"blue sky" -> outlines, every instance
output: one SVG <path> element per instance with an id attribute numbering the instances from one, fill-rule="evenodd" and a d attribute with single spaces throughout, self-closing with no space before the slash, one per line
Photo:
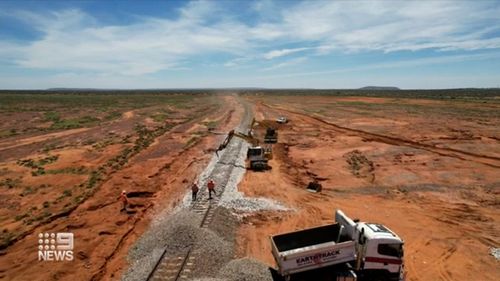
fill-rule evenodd
<path id="1" fill-rule="evenodd" d="M 313 88 L 357 88 L 369 85 L 395 86 L 409 88 L 500 87 L 500 1 L 267 1 L 16 1 L 2 0 L 0 4 L 0 89 L 31 89 L 57 87 L 107 88 L 182 88 L 227 87 Z"/>

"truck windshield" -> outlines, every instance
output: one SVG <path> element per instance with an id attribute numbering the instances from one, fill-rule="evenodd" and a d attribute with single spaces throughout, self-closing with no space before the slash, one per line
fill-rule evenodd
<path id="1" fill-rule="evenodd" d="M 378 247 L 378 253 L 382 255 L 384 255 L 396 257 L 401 258 L 403 255 L 403 245 L 398 243 L 394 244 L 379 244 Z"/>

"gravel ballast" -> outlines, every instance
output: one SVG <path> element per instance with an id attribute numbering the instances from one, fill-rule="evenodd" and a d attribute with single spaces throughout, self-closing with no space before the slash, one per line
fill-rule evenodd
<path id="1" fill-rule="evenodd" d="M 224 280 L 233 281 L 274 281 L 270 273 L 270 270 L 268 266 L 257 260 L 249 258 L 243 258 L 239 259 L 233 260 L 224 266 L 219 272 L 219 277 Z"/>
<path id="2" fill-rule="evenodd" d="M 209 178 L 215 179 L 218 202 L 212 202 L 213 216 L 207 228 L 200 227 L 203 216 L 194 212 L 190 192 L 186 192 L 181 204 L 173 210 L 162 212 L 153 220 L 149 228 L 134 245 L 129 252 L 128 258 L 130 265 L 126 273 L 121 277 L 125 281 L 145 280 L 165 250 L 165 258 L 173 258 L 181 255 L 191 249 L 190 257 L 195 257 L 194 267 L 189 276 L 189 280 L 204 281 L 241 281 L 262 281 L 273 280 L 268 266 L 256 260 L 247 258 L 234 260 L 234 248 L 237 228 L 242 214 L 268 210 L 276 210 L 285 211 L 290 209 L 275 201 L 264 198 L 248 198 L 236 188 L 246 172 L 245 165 L 246 152 L 249 146 L 240 139 L 235 138 L 230 143 L 220 154 L 220 158 L 214 155 L 205 169 L 197 179 L 200 189 L 197 200 L 206 200 L 207 195 L 206 184 Z M 246 108 L 245 119 L 238 130 L 244 131 L 251 119 L 248 108 Z"/>

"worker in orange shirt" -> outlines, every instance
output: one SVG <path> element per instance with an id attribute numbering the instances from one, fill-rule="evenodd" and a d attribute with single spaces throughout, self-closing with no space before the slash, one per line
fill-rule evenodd
<path id="1" fill-rule="evenodd" d="M 192 201 L 196 201 L 197 197 L 197 194 L 199 190 L 199 188 L 196 182 L 193 182 L 192 187 L 191 185 L 192 195 Z"/>
<path id="2" fill-rule="evenodd" d="M 127 194 L 125 190 L 123 190 L 119 198 L 119 199 L 122 203 L 122 210 L 121 208 L 120 212 L 125 211 L 127 211 L 128 201 L 128 199 Z"/>
<path id="3" fill-rule="evenodd" d="M 209 193 L 209 199 L 212 199 L 212 191 L 215 195 L 216 194 L 215 191 L 215 184 L 213 180 L 211 179 L 210 179 L 207 184 L 207 186 Z"/>

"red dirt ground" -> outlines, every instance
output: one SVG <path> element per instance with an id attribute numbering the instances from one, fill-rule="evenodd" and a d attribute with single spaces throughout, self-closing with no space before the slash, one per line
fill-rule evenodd
<path id="1" fill-rule="evenodd" d="M 243 109 L 233 96 L 217 96 L 219 107 L 208 110 L 194 106 L 179 115 L 177 125 L 164 134 L 155 138 L 153 143 L 128 160 L 123 167 L 104 175 L 105 179 L 90 197 L 60 217 L 50 217 L 49 221 L 27 225 L 24 220 L 13 221 L 14 214 L 24 213 L 30 207 L 60 196 L 64 186 L 75 186 L 72 196 L 63 197 L 59 203 L 55 201 L 47 209 L 54 212 L 61 211 L 57 206 L 69 202 L 80 192 L 77 186 L 87 175 L 58 174 L 33 177 L 29 175 L 31 169 L 17 165 L 15 160 L 21 158 L 39 159 L 43 154 L 30 152 L 39 149 L 47 139 L 66 137 L 77 139 L 87 139 L 96 135 L 117 134 L 117 141 L 100 146 L 98 141 L 92 145 L 73 145 L 51 150 L 50 154 L 59 156 L 56 162 L 43 166 L 48 171 L 76 165 L 93 168 L 103 164 L 131 144 L 119 141 L 131 132 L 135 122 L 145 120 L 136 112 L 125 112 L 122 119 L 104 128 L 86 128 L 25 138 L 21 136 L 16 139 L 2 142 L 0 149 L 5 151 L 0 168 L 11 177 L 22 176 L 22 186 L 30 186 L 40 183 L 40 177 L 47 187 L 35 190 L 36 196 L 19 197 L 18 187 L 13 188 L 0 200 L 9 207 L 0 209 L 0 217 L 4 219 L 1 226 L 10 232 L 24 233 L 18 240 L 0 252 L 0 279 L 11 280 L 117 280 L 127 266 L 127 250 L 147 228 L 152 217 L 157 213 L 175 206 L 185 193 L 188 184 L 204 167 L 212 155 L 213 149 L 223 136 L 210 133 L 205 125 L 208 121 L 215 125 L 215 131 L 225 132 L 238 125 Z M 43 232 L 66 232 L 74 233 L 75 240 L 74 261 L 60 262 L 39 262 L 37 254 L 37 234 Z M 118 199 L 121 189 L 130 192 L 143 192 L 143 196 L 130 198 L 131 207 L 128 213 L 120 213 L 120 203 Z M 16 153 L 21 154 L 19 158 L 15 157 Z"/>
<path id="2" fill-rule="evenodd" d="M 345 97 L 306 97 L 287 97 L 272 96 L 247 99 L 255 105 L 256 120 L 287 116 L 291 122 L 279 126 L 279 143 L 274 146 L 274 159 L 269 162 L 274 169 L 261 173 L 247 172 L 239 188 L 249 196 L 272 198 L 295 209 L 290 212 L 262 212 L 245 218 L 238 234 L 238 255 L 255 257 L 274 267 L 268 239 L 263 239 L 275 234 L 332 222 L 335 209 L 340 208 L 350 216 L 387 225 L 405 239 L 405 261 L 408 280 L 500 280 L 499 262 L 488 253 L 491 247 L 499 247 L 500 159 L 498 103 L 381 98 Z M 11 234 L 20 235 L 17 242 L 0 251 L 0 280 L 118 280 L 127 266 L 127 251 L 145 230 L 155 215 L 176 205 L 185 193 L 189 182 L 202 170 L 226 132 L 239 123 L 243 109 L 235 96 L 213 96 L 219 105 L 216 111 L 201 104 L 180 109 L 173 106 L 167 109 L 177 112 L 167 120 L 174 126 L 116 169 L 106 168 L 103 181 L 91 192 L 79 185 L 88 179 L 88 174 L 68 173 L 31 176 L 32 169 L 16 164 L 19 159 L 40 159 L 49 155 L 58 155 L 58 160 L 43 167 L 48 171 L 60 171 L 69 166 L 95 170 L 133 144 L 139 138 L 134 133 L 134 124 L 141 123 L 151 130 L 160 124 L 150 115 L 161 107 L 122 111 L 120 118 L 101 126 L 46 133 L 36 133 L 0 139 L 0 180 L 23 179 L 12 188 L 1 187 L 0 218 L 3 239 Z M 75 261 L 52 263 L 37 261 L 37 234 L 41 232 L 56 232 L 70 231 L 75 234 Z M 143 196 L 130 198 L 133 206 L 128 214 L 120 213 L 118 196 L 123 188 L 129 192 L 142 192 Z M 305 185 L 316 178 L 324 185 L 321 193 L 306 192 Z M 49 210 L 49 216 L 28 224 L 26 220 L 44 213 Z M 33 206 L 37 206 L 32 215 L 15 221 L 14 216 L 26 214 Z M 22 113 L 26 120 L 38 118 L 32 114 Z M 79 196 L 89 196 L 85 201 L 74 201 Z M 72 195 L 65 195 L 66 188 L 72 190 Z M 42 206 L 45 201 L 50 202 L 48 207 Z M 42 152 L 49 145 L 50 151 Z"/>
<path id="3" fill-rule="evenodd" d="M 252 256 L 274 266 L 269 240 L 263 238 L 276 234 L 333 222 L 334 209 L 342 209 L 349 215 L 362 220 L 383 223 L 400 235 L 405 241 L 405 265 L 408 280 L 500 280 L 500 270 L 497 260 L 489 254 L 490 247 L 499 247 L 500 217 L 498 210 L 500 203 L 500 146 L 498 142 L 500 131 L 497 117 L 482 117 L 480 123 L 475 123 L 465 114 L 442 114 L 438 120 L 425 106 L 446 106 L 450 112 L 481 108 L 479 104 L 454 103 L 448 104 L 443 101 L 402 99 L 398 101 L 380 98 L 360 98 L 308 97 L 308 104 L 303 104 L 303 97 L 269 97 L 250 100 L 256 103 L 256 119 L 273 119 L 283 115 L 291 119 L 287 125 L 279 125 L 279 143 L 274 146 L 274 159 L 270 161 L 273 170 L 262 173 L 247 173 L 238 188 L 249 196 L 271 198 L 295 209 L 290 212 L 264 212 L 246 218 L 239 231 L 238 240 L 239 256 Z M 377 111 L 372 118 L 363 113 L 365 104 L 380 104 L 391 103 L 385 112 Z M 319 179 L 324 189 L 321 193 L 309 193 L 305 187 L 313 179 Z M 406 114 L 404 108 L 417 104 L 417 112 Z M 483 109 L 499 111 L 498 104 L 493 110 L 486 105 Z M 360 103 L 342 106 L 344 101 Z M 466 127 L 467 137 L 462 137 Z"/>

